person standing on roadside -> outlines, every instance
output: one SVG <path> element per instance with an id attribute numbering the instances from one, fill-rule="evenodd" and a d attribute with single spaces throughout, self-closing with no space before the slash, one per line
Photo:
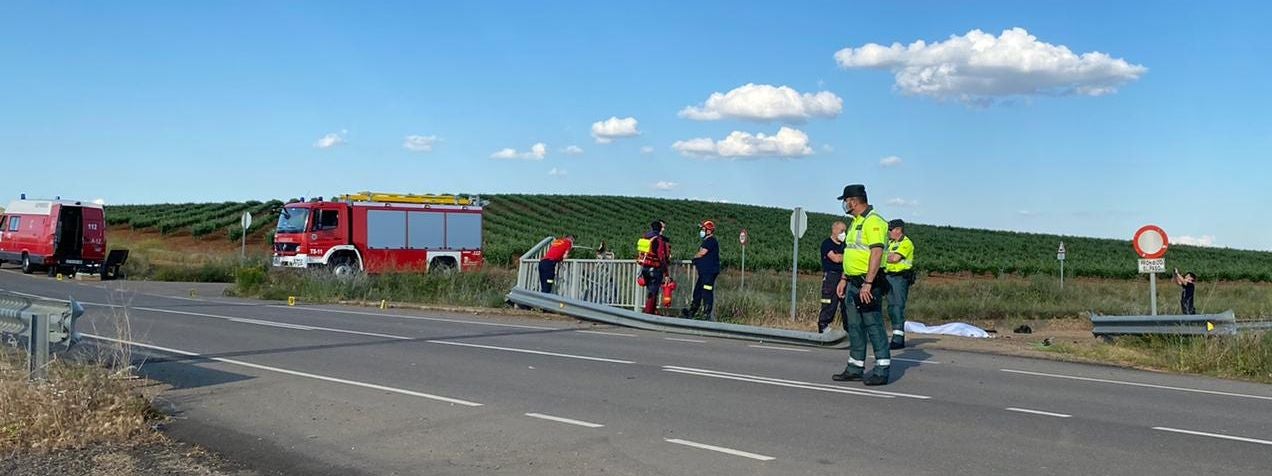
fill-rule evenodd
<path id="1" fill-rule="evenodd" d="M 887 309 L 892 331 L 890 346 L 892 350 L 903 349 L 905 345 L 905 310 L 909 289 L 915 280 L 914 261 L 914 244 L 905 233 L 905 222 L 899 218 L 889 221 L 889 241 L 885 269 L 885 277 L 889 285 L 887 297 L 888 304 Z"/>
<path id="2" fill-rule="evenodd" d="M 883 277 L 884 252 L 886 247 L 887 221 L 869 204 L 865 186 L 860 184 L 846 185 L 839 199 L 845 212 L 853 217 L 848 227 L 843 266 L 844 270 L 837 288 L 837 295 L 845 299 L 852 299 L 854 304 L 848 307 L 846 320 L 850 342 L 850 355 L 845 370 L 832 378 L 837 381 L 863 380 L 867 386 L 885 385 L 889 382 L 891 357 L 887 339 L 883 328 L 880 301 L 885 293 L 886 281 Z M 867 341 L 873 349 L 876 364 L 868 377 L 864 375 Z"/>
<path id="3" fill-rule="evenodd" d="M 818 320 L 818 333 L 827 332 L 835 317 L 838 309 L 846 330 L 847 309 L 845 307 L 845 300 L 837 294 L 837 287 L 843 272 L 843 263 L 847 225 L 841 221 L 837 221 L 831 225 L 830 236 L 821 243 L 821 259 L 823 275 L 823 279 L 821 291 L 820 312 Z"/>
<path id="4" fill-rule="evenodd" d="M 1196 314 L 1194 299 L 1196 276 L 1194 273 L 1190 272 L 1181 275 L 1176 267 L 1174 271 L 1174 280 L 1181 288 L 1181 312 L 1186 315 L 1192 315 Z"/>
<path id="5" fill-rule="evenodd" d="M 548 294 L 553 292 L 557 270 L 559 263 L 568 258 L 570 252 L 573 246 L 574 240 L 573 235 L 567 235 L 563 238 L 553 240 L 538 266 L 541 292 Z"/>
<path id="6" fill-rule="evenodd" d="M 697 272 L 697 277 L 693 291 L 693 296 L 690 308 L 684 311 L 683 317 L 690 318 L 696 318 L 701 303 L 704 317 L 715 322 L 714 311 L 714 285 L 720 271 L 719 245 L 715 235 L 715 224 L 708 219 L 701 224 L 699 236 L 702 240 L 700 248 L 693 259 L 693 263 Z"/>
<path id="7" fill-rule="evenodd" d="M 640 277 L 646 289 L 646 297 L 643 312 L 649 314 L 656 314 L 662 285 L 670 264 L 670 244 L 665 235 L 666 223 L 659 220 L 651 223 L 651 230 L 640 239 L 637 245 L 638 261 L 641 265 Z"/>

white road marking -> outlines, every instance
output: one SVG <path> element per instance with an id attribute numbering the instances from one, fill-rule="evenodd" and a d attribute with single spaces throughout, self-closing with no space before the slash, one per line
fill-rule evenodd
<path id="1" fill-rule="evenodd" d="M 536 413 L 526 413 L 525 416 L 546 420 L 591 428 L 599 428 L 604 427 L 604 425 L 582 421 L 548 415 Z"/>
<path id="2" fill-rule="evenodd" d="M 809 352 L 810 350 L 806 349 L 802 349 L 786 347 L 771 346 L 761 345 L 749 345 L 748 347 L 761 349 L 780 350 L 798 352 Z"/>
<path id="3" fill-rule="evenodd" d="M 273 305 L 268 307 L 297 310 L 308 310 L 344 314 L 386 317 L 454 323 L 499 327 L 503 327 L 544 330 L 561 330 L 561 328 L 538 326 L 510 324 L 454 319 L 441 318 L 396 314 L 330 309 L 317 307 L 297 306 Z"/>
<path id="4" fill-rule="evenodd" d="M 1009 407 L 1004 410 L 1016 412 L 1046 416 L 1062 418 L 1069 418 L 1073 415 L 1034 410 L 1014 407 Z"/>
<path id="5" fill-rule="evenodd" d="M 615 359 L 568 354 L 527 349 L 504 347 L 451 341 L 437 340 L 428 340 L 429 343 L 478 348 L 541 355 L 569 358 L 584 360 L 604 362 L 624 364 L 633 364 L 636 362 L 631 361 Z"/>
<path id="6" fill-rule="evenodd" d="M 664 337 L 664 340 L 693 343 L 705 343 L 708 341 L 695 339 L 680 338 L 668 337 Z"/>
<path id="7" fill-rule="evenodd" d="M 628 337 L 637 337 L 637 335 L 633 334 L 620 333 L 612 332 L 599 331 L 585 330 L 578 330 L 575 332 L 581 333 L 599 335 L 613 336 Z"/>
<path id="8" fill-rule="evenodd" d="M 89 334 L 81 334 L 85 337 L 111 342 L 124 344 L 164 352 L 215 361 L 223 363 L 318 380 L 355 386 L 445 402 L 460 405 L 473 407 L 482 406 L 483 404 L 475 402 L 392 387 L 314 374 L 219 357 L 207 356 L 192 352 L 159 346 Z"/>
<path id="9" fill-rule="evenodd" d="M 222 315 L 144 307 L 133 307 L 132 309 L 148 312 L 167 313 L 172 314 L 221 319 L 233 322 L 301 330 L 307 330 L 331 332 L 401 340 L 408 340 L 412 338 L 395 335 L 325 327 L 297 325 L 276 322 Z"/>
<path id="10" fill-rule="evenodd" d="M 1246 398 L 1266 400 L 1272 400 L 1272 397 L 1198 389 L 1132 382 L 1095 378 L 1053 374 L 1009 369 L 1000 369 L 1000 371 L 1010 373 L 1055 378 L 1113 384 L 1150 388 L 1180 391 L 1216 395 Z"/>
<path id="11" fill-rule="evenodd" d="M 798 383 L 740 376 L 733 374 L 703 372 L 664 367 L 662 370 L 668 372 L 714 378 L 772 385 L 777 386 L 812 390 L 853 395 L 883 398 L 894 398 L 891 396 L 846 389 L 841 387 L 834 387 L 800 382 Z"/>
<path id="12" fill-rule="evenodd" d="M 1219 434 L 1196 431 L 1179 429 L 1164 427 L 1153 427 L 1154 430 L 1209 437 L 1229 440 L 1268 445 L 1272 446 L 1272 441 Z"/>
<path id="13" fill-rule="evenodd" d="M 910 362 L 928 364 L 941 364 L 941 362 L 932 360 L 906 359 L 908 358 L 891 357 L 891 360 L 898 361 Z"/>
<path id="14" fill-rule="evenodd" d="M 713 451 L 752 459 L 762 461 L 770 461 L 777 458 L 728 448 L 700 443 L 678 439 L 665 439 L 667 442 L 691 447 Z"/>
<path id="15" fill-rule="evenodd" d="M 826 391 L 847 392 L 855 394 L 864 393 L 871 396 L 896 397 L 909 398 L 923 400 L 932 399 L 928 396 L 866 389 L 850 389 L 835 385 L 789 380 L 703 369 L 674 366 L 664 366 L 662 370 L 695 375 L 708 376 L 735 377 L 758 383 L 766 383 L 785 386 L 795 386 L 799 388 L 807 388 Z"/>

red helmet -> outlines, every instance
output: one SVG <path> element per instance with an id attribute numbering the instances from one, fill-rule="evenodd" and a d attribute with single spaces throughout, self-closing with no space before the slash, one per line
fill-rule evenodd
<path id="1" fill-rule="evenodd" d="M 713 221 L 707 220 L 701 224 L 701 228 L 710 232 L 714 232 L 716 227 Z"/>

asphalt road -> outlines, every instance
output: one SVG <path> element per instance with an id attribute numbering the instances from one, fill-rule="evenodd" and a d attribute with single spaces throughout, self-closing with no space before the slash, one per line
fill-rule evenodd
<path id="1" fill-rule="evenodd" d="M 1030 359 L 923 349 L 922 340 L 894 358 L 893 384 L 879 388 L 831 381 L 830 375 L 843 369 L 847 351 L 799 348 L 603 327 L 560 320 L 267 303 L 218 297 L 216 285 L 60 281 L 20 275 L 7 267 L 0 275 L 0 289 L 62 299 L 70 295 L 87 304 L 88 313 L 79 329 L 107 347 L 125 340 L 144 374 L 173 385 L 165 401 L 178 416 L 172 432 L 269 471 L 299 474 L 1010 474 L 1268 474 L 1272 464 L 1272 386 Z"/>

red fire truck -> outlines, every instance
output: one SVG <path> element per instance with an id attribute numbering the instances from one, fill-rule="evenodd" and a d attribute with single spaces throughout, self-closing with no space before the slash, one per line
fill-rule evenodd
<path id="1" fill-rule="evenodd" d="M 274 240 L 273 266 L 300 268 L 325 267 L 339 276 L 361 271 L 368 273 L 437 271 L 442 270 L 472 270 L 482 265 L 483 204 L 479 199 L 447 195 L 418 195 L 363 192 L 343 195 L 330 201 L 319 200 L 287 204 L 281 211 Z"/>
<path id="2" fill-rule="evenodd" d="M 71 274 L 81 271 L 96 272 L 101 271 L 106 252 L 106 225 L 102 206 L 94 203 L 69 200 L 27 200 L 24 195 L 22 199 L 11 202 L 0 217 L 0 262 L 19 262 L 23 273 L 32 273 L 38 267 L 46 269 L 51 277 L 60 272 Z"/>

